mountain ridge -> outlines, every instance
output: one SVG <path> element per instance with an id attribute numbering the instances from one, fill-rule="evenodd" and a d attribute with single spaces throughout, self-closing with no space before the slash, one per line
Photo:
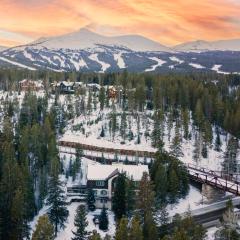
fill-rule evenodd
<path id="1" fill-rule="evenodd" d="M 103 45 L 116 46 L 120 46 L 128 48 L 135 51 L 171 51 L 169 48 L 157 42 L 147 38 L 140 35 L 129 35 L 115 36 L 111 37 L 102 35 L 91 31 L 85 28 L 83 28 L 78 31 L 58 36 L 50 37 L 48 38 L 42 37 L 36 40 L 28 45 L 32 45 L 36 44 L 43 47 L 55 49 L 66 48 L 74 50 L 78 49 L 83 50 L 81 49 L 94 48 L 99 44 Z"/>
<path id="2" fill-rule="evenodd" d="M 86 29 L 80 29 L 79 31 L 68 34 L 46 38 L 40 38 L 28 44 L 1 50 L 0 53 L 0 67 L 17 67 L 26 68 L 30 70 L 45 69 L 55 71 L 66 71 L 111 72 L 121 71 L 124 69 L 134 72 L 166 72 L 173 71 L 177 72 L 206 71 L 213 71 L 224 74 L 235 73 L 240 73 L 240 66 L 239 61 L 240 57 L 240 39 L 210 42 L 201 40 L 181 44 L 172 49 L 151 40 L 140 35 L 127 35 L 111 37 L 103 36 Z M 229 44 L 235 49 L 239 51 L 233 51 L 229 50 Z"/>
<path id="3" fill-rule="evenodd" d="M 240 39 L 230 39 L 228 40 L 223 40 L 211 41 L 199 40 L 187 42 L 174 46 L 173 49 L 176 51 L 184 51 L 182 52 L 191 51 L 189 52 L 194 51 L 240 51 Z"/>
<path id="4" fill-rule="evenodd" d="M 151 39 L 138 34 L 134 34 L 111 36 L 107 36 L 99 34 L 90 30 L 86 28 L 82 28 L 77 31 L 64 34 L 56 36 L 48 37 L 41 37 L 29 43 L 18 46 L 10 47 L 13 48 L 19 48 L 23 47 L 34 46 L 38 48 L 43 47 L 51 49 L 59 49 L 63 48 L 75 50 L 81 50 L 90 48 L 94 48 L 98 45 L 104 45 L 121 47 L 128 48 L 134 51 L 147 52 L 145 51 L 168 52 L 191 52 L 214 51 L 240 51 L 240 39 L 236 39 L 220 40 L 213 41 L 199 40 L 186 42 L 172 46 L 166 46 L 158 42 Z M 0 45 L 0 52 L 9 48 Z"/>

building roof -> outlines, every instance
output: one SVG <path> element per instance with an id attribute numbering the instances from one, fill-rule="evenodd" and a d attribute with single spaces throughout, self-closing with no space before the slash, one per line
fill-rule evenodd
<path id="1" fill-rule="evenodd" d="M 60 86 L 62 84 L 66 86 L 66 87 L 70 87 L 74 86 L 75 83 L 74 82 L 62 81 L 60 82 L 58 82 L 56 86 Z"/>
<path id="2" fill-rule="evenodd" d="M 144 172 L 148 172 L 148 166 L 146 165 L 130 165 L 118 164 L 115 164 L 111 165 L 88 165 L 87 179 L 90 180 L 105 180 L 113 174 L 116 170 L 121 173 L 126 173 L 126 174 L 128 178 L 132 178 L 135 181 L 140 181 Z"/>

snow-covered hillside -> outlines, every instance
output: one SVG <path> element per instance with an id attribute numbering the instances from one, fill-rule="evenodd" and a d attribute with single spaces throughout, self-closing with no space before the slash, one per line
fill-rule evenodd
<path id="1" fill-rule="evenodd" d="M 240 52 L 203 52 L 199 53 L 193 52 L 180 52 L 176 53 L 162 52 L 139 52 L 131 50 L 127 48 L 116 46 L 99 45 L 92 48 L 76 50 L 63 48 L 57 49 L 40 47 L 34 46 L 17 47 L 8 49 L 0 53 L 0 67 L 5 66 L 23 68 L 32 70 L 39 69 L 45 69 L 58 72 L 69 71 L 96 72 L 117 72 L 126 69 L 130 72 L 157 72 L 166 73 L 174 71 L 179 72 L 206 71 L 213 71 L 219 73 L 223 73 L 227 74 L 232 73 L 240 73 L 240 63 L 239 65 Z M 217 70 L 216 65 L 221 66 Z M 203 66 L 200 68 L 195 66 Z"/>
<path id="2" fill-rule="evenodd" d="M 139 35 L 130 35 L 110 37 L 101 35 L 93 32 L 85 28 L 75 32 L 55 37 L 41 38 L 29 44 L 6 49 L 0 47 L 0 67 L 14 67 L 30 69 L 30 70 L 45 69 L 58 72 L 69 71 L 98 72 L 114 72 L 126 69 L 131 72 L 168 72 L 172 71 L 179 72 L 206 71 L 214 71 L 218 73 L 240 73 L 240 67 L 239 61 L 240 55 L 240 40 L 230 40 L 213 42 L 199 41 L 189 43 L 185 43 L 172 48 L 163 45 L 152 40 Z M 221 65 L 221 70 L 216 69 L 215 65 Z M 200 68 L 195 66 L 203 66 Z"/>
<path id="3" fill-rule="evenodd" d="M 6 49 L 7 49 L 7 47 L 1 46 L 0 47 L 0 52 Z"/>
<path id="4" fill-rule="evenodd" d="M 177 51 L 189 52 L 194 51 L 192 52 L 207 51 L 240 51 L 240 39 L 235 39 L 231 40 L 224 40 L 214 41 L 210 42 L 201 40 L 190 42 L 185 43 L 175 46 L 173 49 Z"/>
<path id="5" fill-rule="evenodd" d="M 123 47 L 128 48 L 135 51 L 171 51 L 170 49 L 164 46 L 159 43 L 139 35 L 130 35 L 110 37 L 101 35 L 93 32 L 85 28 L 79 29 L 79 31 L 59 36 L 48 38 L 41 38 L 30 44 L 39 47 L 43 47 L 51 49 L 58 49 L 63 48 L 75 50 L 76 49 L 80 50 L 81 49 L 93 48 L 100 44 L 101 45 L 105 45 Z"/>
<path id="6" fill-rule="evenodd" d="M 75 142 L 83 144 L 105 148 L 130 150 L 137 151 L 142 151 L 155 152 L 158 150 L 152 146 L 152 141 L 151 136 L 154 124 L 152 111 L 146 111 L 145 113 L 135 112 L 134 114 L 126 112 L 126 120 L 125 131 L 121 133 L 122 117 L 123 111 L 118 107 L 115 112 L 118 129 L 113 136 L 111 129 L 111 121 L 112 109 L 110 108 L 100 111 L 99 104 L 97 104 L 95 110 L 89 115 L 81 115 L 68 122 L 63 135 L 60 140 L 70 142 Z M 203 167 L 214 170 L 221 170 L 222 168 L 223 156 L 226 149 L 226 142 L 230 136 L 221 135 L 221 151 L 216 151 L 214 145 L 216 138 L 216 134 L 213 126 L 213 137 L 212 144 L 208 146 L 208 155 L 205 159 L 201 156 L 199 161 L 194 160 L 194 154 L 195 150 L 196 138 L 199 137 L 199 133 L 191 123 L 189 125 L 189 131 L 192 137 L 189 139 L 184 139 L 182 136 L 181 147 L 182 156 L 178 156 L 180 160 L 187 164 L 196 164 Z M 166 151 L 171 152 L 171 147 L 175 134 L 175 125 L 169 128 L 168 117 L 166 114 L 163 129 L 163 137 L 164 147 Z M 87 154 L 89 155 L 101 157 L 102 155 L 106 158 L 114 159 L 114 154 L 104 153 L 99 153 L 88 151 Z M 69 96 L 68 99 L 61 96 L 61 101 L 65 107 L 69 104 Z M 145 159 L 128 157 L 129 161 L 142 161 Z M 68 149 L 63 147 L 61 151 L 74 152 L 72 149 Z M 70 104 L 74 105 L 76 100 L 72 96 Z M 127 156 L 118 156 L 118 159 L 125 160 Z M 122 134 L 126 134 L 123 139 Z M 240 158 L 240 152 L 238 157 Z"/>

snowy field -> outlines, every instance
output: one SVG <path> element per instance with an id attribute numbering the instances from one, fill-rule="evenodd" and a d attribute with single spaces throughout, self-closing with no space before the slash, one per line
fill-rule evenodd
<path id="1" fill-rule="evenodd" d="M 127 113 L 127 123 L 133 134 L 133 140 L 127 139 L 129 138 L 123 139 L 118 131 L 114 137 L 109 130 L 109 116 L 112 110 L 108 109 L 101 112 L 97 111 L 92 112 L 91 115 L 84 115 L 75 118 L 71 121 L 69 121 L 64 134 L 59 140 L 70 142 L 75 142 L 88 145 L 106 148 L 131 150 L 138 151 L 138 150 L 151 152 L 153 153 L 158 150 L 152 146 L 151 135 L 153 128 L 153 122 L 152 118 L 153 112 L 149 111 L 144 114 L 138 113 L 139 119 Z M 182 139 L 181 148 L 183 155 L 178 158 L 185 163 L 195 164 L 199 166 L 218 171 L 221 170 L 222 166 L 224 152 L 226 148 L 226 143 L 227 137 L 223 135 L 220 136 L 222 144 L 220 153 L 214 149 L 214 144 L 216 137 L 216 133 L 213 127 L 213 143 L 208 148 L 208 154 L 207 158 L 201 157 L 200 161 L 196 163 L 194 160 L 194 136 L 190 140 Z M 164 136 L 163 134 L 164 147 L 166 151 L 170 152 L 171 144 L 175 134 L 175 126 L 173 125 L 171 129 L 168 128 L 167 123 L 167 117 L 164 126 Z M 190 123 L 189 130 L 193 136 L 198 133 Z M 122 112 L 118 108 L 117 112 L 118 116 L 117 120 L 120 127 L 121 121 L 120 116 Z M 104 130 L 104 137 L 99 137 L 103 128 Z M 97 153 L 90 152 L 90 155 L 97 156 Z M 138 136 L 140 136 L 140 143 L 137 143 Z M 146 136 L 146 127 L 148 133 Z"/>

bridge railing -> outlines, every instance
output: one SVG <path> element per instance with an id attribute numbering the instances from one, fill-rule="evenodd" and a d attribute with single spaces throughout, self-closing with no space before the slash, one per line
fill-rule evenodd
<path id="1" fill-rule="evenodd" d="M 240 184 L 240 173 L 230 173 L 230 174 L 225 171 L 221 171 L 211 170 L 207 168 L 196 166 L 198 165 L 191 164 L 187 164 L 187 168 L 190 169 L 192 169 L 201 172 L 211 175 L 215 177 L 219 177 L 225 180 L 231 181 L 236 183 L 239 184 Z"/>
<path id="2" fill-rule="evenodd" d="M 188 171 L 190 176 L 193 180 L 210 185 L 219 189 L 239 195 L 240 193 L 240 184 L 239 182 L 231 181 L 227 179 L 225 179 L 215 174 L 210 173 L 212 172 L 200 171 L 202 170 L 198 169 L 190 168 L 189 166 Z"/>

